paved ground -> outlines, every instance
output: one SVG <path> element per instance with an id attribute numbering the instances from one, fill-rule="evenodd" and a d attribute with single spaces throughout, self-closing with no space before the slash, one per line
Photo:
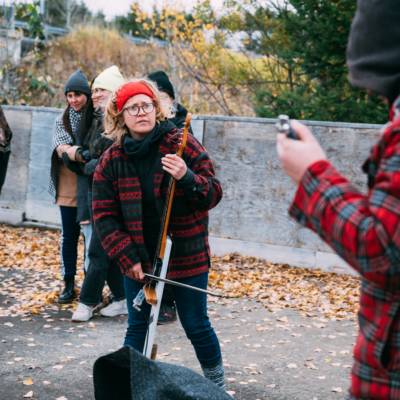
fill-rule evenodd
<path id="1" fill-rule="evenodd" d="M 330 321 L 317 312 L 307 314 L 287 308 L 281 311 L 271 312 L 255 301 L 244 299 L 232 299 L 209 304 L 209 314 L 222 346 L 228 390 L 234 392 L 234 399 L 315 400 L 345 399 L 347 395 L 353 346 L 357 335 L 357 324 L 350 321 Z M 126 326 L 126 317 L 107 319 L 96 316 L 88 323 L 78 324 L 68 321 L 71 315 L 70 311 L 54 311 L 49 306 L 47 314 L 36 316 L 9 316 L 0 318 L 0 400 L 18 400 L 32 390 L 34 400 L 69 400 L 84 399 L 93 400 L 92 367 L 95 360 L 101 355 L 117 349 L 122 345 Z M 158 328 L 156 340 L 159 346 L 159 361 L 182 365 L 200 372 L 199 364 L 179 322 Z M 22 286 L 25 281 L 17 271 L 1 271 L 0 282 L 15 276 Z M 0 302 L 9 301 L 8 297 L 0 295 Z M 25 385 L 28 379 L 33 380 L 33 385 Z"/>

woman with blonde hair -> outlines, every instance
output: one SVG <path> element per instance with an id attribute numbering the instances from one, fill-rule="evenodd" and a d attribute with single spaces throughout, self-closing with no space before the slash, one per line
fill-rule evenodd
<path id="1" fill-rule="evenodd" d="M 172 116 L 169 104 L 162 98 L 156 85 L 148 79 L 140 78 L 120 86 L 113 94 L 109 101 L 105 117 L 106 136 L 117 141 L 104 154 L 100 160 L 93 181 L 93 213 L 95 225 L 105 250 L 111 258 L 117 262 L 123 272 L 129 317 L 125 343 L 142 353 L 147 330 L 146 317 L 133 308 L 133 300 L 145 283 L 144 272 L 151 273 L 161 224 L 161 219 L 170 176 L 175 177 L 177 184 L 168 231 L 174 241 L 167 277 L 195 287 L 206 289 L 210 264 L 210 251 L 208 243 L 208 211 L 217 205 L 223 196 L 220 182 L 215 177 L 212 161 L 204 148 L 192 135 L 188 135 L 188 140 L 182 159 L 176 155 L 183 133 L 169 120 Z M 172 286 L 180 321 L 194 347 L 205 376 L 219 386 L 225 388 L 224 372 L 219 342 L 207 315 L 207 298 L 205 294 L 180 287 Z M 142 309 L 148 318 L 150 312 L 150 304 L 145 304 Z"/>

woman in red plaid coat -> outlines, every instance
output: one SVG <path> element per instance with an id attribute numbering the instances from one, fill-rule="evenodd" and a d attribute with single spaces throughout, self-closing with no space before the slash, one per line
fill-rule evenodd
<path id="1" fill-rule="evenodd" d="M 396 0 L 361 0 L 352 26 L 348 49 L 349 80 L 353 84 L 379 94 L 392 107 L 391 122 L 384 128 L 381 136 L 363 166 L 363 170 L 368 176 L 368 194 L 364 195 L 329 163 L 322 149 L 307 127 L 295 121 L 291 124 L 302 140 L 295 141 L 279 133 L 277 148 L 284 170 L 299 185 L 289 213 L 295 220 L 313 230 L 356 270 L 362 275 L 359 317 L 360 330 L 354 352 L 354 364 L 351 378 L 350 399 L 400 399 L 400 187 L 400 109 L 400 56 L 400 2 Z"/>
<path id="2" fill-rule="evenodd" d="M 93 182 L 93 209 L 94 223 L 105 251 L 120 267 L 124 276 L 124 283 L 129 315 L 125 343 L 142 353 L 144 346 L 151 306 L 145 302 L 140 313 L 133 306 L 133 301 L 144 285 L 144 272 L 151 273 L 156 251 L 170 175 L 177 179 L 168 230 L 173 242 L 167 277 L 198 288 L 206 289 L 210 264 L 208 237 L 208 211 L 216 206 L 222 198 L 222 190 L 219 180 L 215 177 L 213 164 L 206 150 L 190 133 L 181 159 L 176 155 L 183 133 L 170 120 L 172 115 L 169 103 L 163 99 L 155 83 L 145 78 L 133 80 L 118 87 L 111 97 L 106 112 L 105 121 L 108 137 L 117 140 L 102 156 L 96 169 Z M 207 315 L 207 294 L 180 287 L 172 286 L 179 317 L 187 336 L 193 345 L 205 376 L 220 387 L 225 389 L 224 370 L 219 342 Z"/>

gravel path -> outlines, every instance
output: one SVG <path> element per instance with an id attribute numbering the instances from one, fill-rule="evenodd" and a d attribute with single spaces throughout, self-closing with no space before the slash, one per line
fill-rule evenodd
<path id="1" fill-rule="evenodd" d="M 352 351 L 358 329 L 356 323 L 349 321 L 330 321 L 317 312 L 312 314 L 295 311 L 288 308 L 281 311 L 271 312 L 255 301 L 244 299 L 230 299 L 209 304 L 209 314 L 222 346 L 228 390 L 235 392 L 234 399 L 314 400 L 345 399 L 349 385 L 350 367 L 352 363 Z M 93 400 L 92 367 L 95 360 L 101 355 L 117 349 L 122 345 L 126 326 L 126 316 L 109 319 L 96 316 L 88 323 L 78 324 L 68 321 L 71 315 L 70 311 L 55 311 L 48 307 L 47 314 L 36 316 L 8 316 L 0 319 L 0 376 L 2 400 L 17 400 L 33 390 L 33 398 L 40 400 L 67 400 L 84 399 Z M 179 364 L 200 372 L 199 364 L 179 322 L 158 327 L 156 340 L 159 346 L 158 361 Z M 0 279 L 7 279 L 19 273 L 11 270 L 2 273 Z M 0 295 L 0 304 L 9 299 Z M 33 385 L 24 385 L 29 378 L 33 381 Z"/>

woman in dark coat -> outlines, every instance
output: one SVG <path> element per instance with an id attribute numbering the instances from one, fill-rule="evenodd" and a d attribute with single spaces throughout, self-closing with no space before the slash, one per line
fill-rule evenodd
<path id="1" fill-rule="evenodd" d="M 143 272 L 151 272 L 161 224 L 161 218 L 170 175 L 176 179 L 177 183 L 169 227 L 169 232 L 174 242 L 167 278 L 174 279 L 206 290 L 210 263 L 210 251 L 208 243 L 208 211 L 217 205 L 223 196 L 219 181 L 215 178 L 213 164 L 205 149 L 192 135 L 188 135 L 188 141 L 182 159 L 175 155 L 183 132 L 167 119 L 172 117 L 168 103 L 161 99 L 160 93 L 153 81 L 143 78 L 125 84 L 114 92 L 106 111 L 105 124 L 108 130 L 108 137 L 117 140 L 103 155 L 96 170 L 93 183 L 93 213 L 95 225 L 105 249 L 109 256 L 117 262 L 123 272 L 129 317 L 125 343 L 142 352 L 147 330 L 146 317 L 133 308 L 133 300 L 145 284 Z M 179 316 L 186 333 L 193 345 L 205 376 L 221 387 L 225 387 L 224 373 L 219 342 L 207 315 L 207 298 L 205 294 L 174 286 L 173 290 Z M 142 309 L 149 316 L 150 305 L 146 303 Z"/>
<path id="2" fill-rule="evenodd" d="M 105 253 L 96 231 L 93 229 L 88 253 L 90 262 L 81 290 L 79 298 L 79 304 L 72 317 L 72 321 L 81 322 L 89 320 L 93 315 L 95 309 L 101 308 L 99 315 L 107 317 L 128 314 L 125 297 L 123 277 L 117 265 Z M 92 205 L 92 183 L 94 171 L 102 154 L 112 145 L 113 141 L 104 137 L 103 115 L 108 98 L 117 86 L 123 83 L 123 78 L 119 70 L 115 65 L 104 71 L 95 78 L 92 85 L 92 99 L 98 105 L 91 115 L 91 119 L 87 119 L 77 136 L 79 148 L 75 158 L 81 162 L 76 163 L 88 181 L 88 189 L 86 193 L 86 200 L 91 213 Z M 102 293 L 106 280 L 113 296 L 113 302 L 104 308 Z M 93 227 L 93 219 L 91 214 L 91 222 Z"/>
<path id="3" fill-rule="evenodd" d="M 75 294 L 75 281 L 77 258 L 77 249 L 80 232 L 80 222 L 89 220 L 88 208 L 86 203 L 78 202 L 78 179 L 76 173 L 71 171 L 66 165 L 70 160 L 74 161 L 77 148 L 75 144 L 75 137 L 85 109 L 90 105 L 90 87 L 87 79 L 81 70 L 77 70 L 68 80 L 65 87 L 65 94 L 67 98 L 68 106 L 62 115 L 56 118 L 54 126 L 52 146 L 51 164 L 49 182 L 49 192 L 54 198 L 56 204 L 60 206 L 62 237 L 60 253 L 62 276 L 66 285 L 59 299 L 59 303 L 71 303 Z M 85 237 L 85 246 L 90 242 Z"/>

